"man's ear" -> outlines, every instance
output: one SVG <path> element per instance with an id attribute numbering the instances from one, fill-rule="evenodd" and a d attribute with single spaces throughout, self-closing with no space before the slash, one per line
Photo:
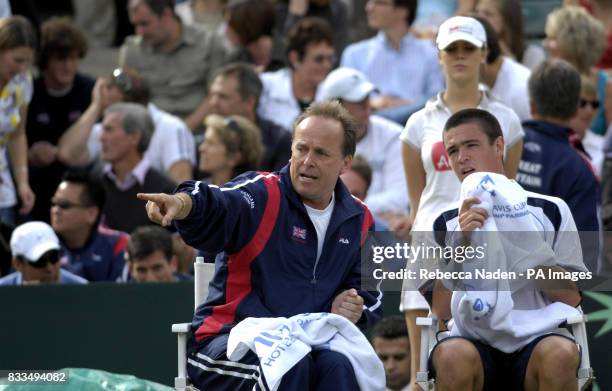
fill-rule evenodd
<path id="1" fill-rule="evenodd" d="M 502 136 L 498 136 L 495 141 L 496 151 L 497 152 L 502 156 L 502 160 L 503 160 L 504 146 L 504 140 Z"/>
<path id="2" fill-rule="evenodd" d="M 288 55 L 288 58 L 289 62 L 293 68 L 297 68 L 296 67 L 300 62 L 299 55 L 297 51 L 293 50 L 291 50 Z"/>
<path id="3" fill-rule="evenodd" d="M 344 174 L 345 173 L 351 168 L 353 157 L 353 155 L 348 155 L 344 157 L 343 161 L 343 165 L 339 174 L 340 175 Z"/>
<path id="4" fill-rule="evenodd" d="M 169 262 L 171 269 L 173 273 L 176 273 L 178 269 L 178 257 L 175 255 L 173 255 Z"/>

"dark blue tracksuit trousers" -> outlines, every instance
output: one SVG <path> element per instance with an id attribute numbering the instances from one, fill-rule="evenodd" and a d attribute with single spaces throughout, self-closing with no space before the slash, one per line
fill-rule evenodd
<path id="1" fill-rule="evenodd" d="M 248 352 L 240 362 L 232 362 L 226 356 L 226 351 L 228 335 L 220 335 L 210 341 L 198 351 L 191 351 L 188 355 L 188 361 L 187 370 L 192 383 L 202 391 L 237 391 L 258 390 L 265 391 L 269 390 L 262 373 L 257 356 L 252 352 Z M 283 378 L 279 387 L 279 391 L 315 391 L 355 391 L 359 389 L 353 368 L 348 359 L 340 353 L 328 350 L 320 350 L 312 352 L 296 364 Z"/>

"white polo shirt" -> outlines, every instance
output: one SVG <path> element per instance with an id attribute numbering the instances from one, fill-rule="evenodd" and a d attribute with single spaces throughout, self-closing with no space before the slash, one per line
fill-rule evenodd
<path id="1" fill-rule="evenodd" d="M 423 109 L 413 114 L 408 120 L 400 136 L 402 141 L 420 152 L 422 161 L 426 174 L 426 180 L 425 187 L 421 195 L 419 206 L 413 226 L 413 231 L 431 231 L 433 227 L 433 222 L 443 211 L 456 207 L 456 203 L 459 199 L 461 185 L 451 168 L 442 140 L 444 125 L 452 113 L 442 99 L 442 93 L 440 93 L 428 101 Z M 494 115 L 500 123 L 504 137 L 506 151 L 525 136 L 519 119 L 514 111 L 489 96 L 484 90 L 478 108 L 488 111 Z"/>

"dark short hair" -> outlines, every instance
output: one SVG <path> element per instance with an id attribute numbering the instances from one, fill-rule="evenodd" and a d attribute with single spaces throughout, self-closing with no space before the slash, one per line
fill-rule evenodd
<path id="1" fill-rule="evenodd" d="M 477 124 L 479 127 L 487 137 L 490 143 L 493 144 L 498 137 L 503 137 L 503 133 L 499 122 L 494 115 L 485 110 L 474 108 L 468 108 L 456 112 L 448 119 L 444 127 L 445 132 L 461 125 L 470 123 Z"/>
<path id="2" fill-rule="evenodd" d="M 251 43 L 263 36 L 273 36 L 273 32 L 275 24 L 275 11 L 274 6 L 270 0 L 232 0 L 227 4 L 225 12 L 227 17 L 227 23 L 239 37 L 242 45 L 246 45 Z"/>
<path id="3" fill-rule="evenodd" d="M 493 63 L 496 60 L 502 55 L 501 47 L 499 42 L 499 38 L 497 34 L 489 22 L 484 18 L 480 17 L 476 15 L 470 15 L 475 19 L 481 23 L 485 31 L 487 40 L 486 43 L 486 47 L 488 51 L 486 59 L 486 63 L 489 64 Z"/>
<path id="4" fill-rule="evenodd" d="M 62 178 L 62 182 L 67 182 L 67 183 L 80 185 L 83 189 L 80 196 L 80 202 L 84 205 L 92 205 L 97 207 L 101 210 L 103 209 L 106 201 L 106 194 L 102 184 L 97 178 L 87 171 L 83 169 L 70 169 L 65 172 Z"/>
<path id="5" fill-rule="evenodd" d="M 353 171 L 363 179 L 366 183 L 366 191 L 368 190 L 371 184 L 372 178 L 372 170 L 371 166 L 366 158 L 359 154 L 356 154 L 352 161 L 351 167 L 351 171 Z"/>
<path id="6" fill-rule="evenodd" d="M 393 339 L 405 337 L 408 338 L 408 332 L 405 319 L 397 314 L 393 316 L 385 317 L 374 326 L 371 333 L 371 340 L 374 340 L 374 338 L 378 337 L 386 339 Z"/>
<path id="7" fill-rule="evenodd" d="M 227 78 L 228 77 L 235 77 L 238 82 L 238 91 L 244 101 L 250 97 L 255 97 L 257 104 L 263 88 L 263 84 L 253 65 L 246 63 L 236 62 L 225 65 L 216 71 L 212 80 L 214 80 L 219 77 Z"/>
<path id="8" fill-rule="evenodd" d="M 153 13 L 158 16 L 158 17 L 162 15 L 165 9 L 170 9 L 173 14 L 175 14 L 174 10 L 175 4 L 175 0 L 138 0 L 137 4 L 143 3 L 147 5 Z"/>
<path id="9" fill-rule="evenodd" d="M 401 7 L 407 9 L 408 13 L 406 21 L 407 26 L 411 26 L 415 19 L 416 17 L 418 0 L 393 0 L 394 6 L 397 7 Z"/>
<path id="10" fill-rule="evenodd" d="M 355 154 L 356 146 L 356 134 L 357 124 L 354 119 L 338 100 L 334 100 L 330 101 L 322 101 L 313 103 L 298 117 L 294 123 L 293 130 L 304 120 L 311 117 L 321 117 L 338 121 L 342 126 L 344 137 L 342 148 L 343 156 L 352 156 Z"/>
<path id="11" fill-rule="evenodd" d="M 528 83 L 529 95 L 530 101 L 534 107 L 538 115 L 548 117 L 566 120 L 574 116 L 578 108 L 581 85 L 579 72 L 567 61 L 559 59 L 548 59 L 541 63 L 533 70 Z"/>
<path id="12" fill-rule="evenodd" d="M 302 19 L 290 28 L 288 35 L 287 54 L 294 50 L 297 53 L 300 60 L 304 59 L 308 45 L 312 44 L 325 43 L 333 47 L 333 31 L 330 25 L 324 19 L 313 17 L 307 17 Z"/>
<path id="13" fill-rule="evenodd" d="M 83 58 L 87 52 L 88 46 L 87 40 L 83 32 L 67 17 L 54 17 L 44 22 L 41 29 L 40 47 L 38 51 L 37 65 L 42 70 L 46 69 L 49 59 L 52 58 L 64 59 L 75 53 L 77 54 L 79 58 Z"/>
<path id="14" fill-rule="evenodd" d="M 156 251 L 161 251 L 169 263 L 171 261 L 173 254 L 173 242 L 171 234 L 169 231 L 159 226 L 149 225 L 137 227 L 131 234 L 127 246 L 127 252 L 129 261 L 133 262 L 151 255 Z"/>

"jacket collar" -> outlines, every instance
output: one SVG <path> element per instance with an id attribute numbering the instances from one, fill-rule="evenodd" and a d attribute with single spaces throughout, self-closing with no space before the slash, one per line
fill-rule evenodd
<path id="1" fill-rule="evenodd" d="M 560 140 L 565 141 L 569 143 L 569 139 L 572 132 L 572 130 L 568 127 L 553 123 L 544 121 L 530 120 L 524 122 L 523 125 L 524 127 L 540 133 L 542 133 L 550 137 Z"/>
<path id="2" fill-rule="evenodd" d="M 350 193 L 339 177 L 334 190 L 335 196 L 335 202 L 334 211 L 332 216 L 332 220 L 337 221 L 343 221 L 358 214 L 363 213 L 363 209 Z M 303 211 L 306 215 L 307 213 L 300 195 L 295 190 L 292 184 L 289 169 L 291 164 L 288 164 L 280 170 L 280 186 L 283 187 L 285 193 L 288 199 L 293 205 L 295 207 Z"/>

